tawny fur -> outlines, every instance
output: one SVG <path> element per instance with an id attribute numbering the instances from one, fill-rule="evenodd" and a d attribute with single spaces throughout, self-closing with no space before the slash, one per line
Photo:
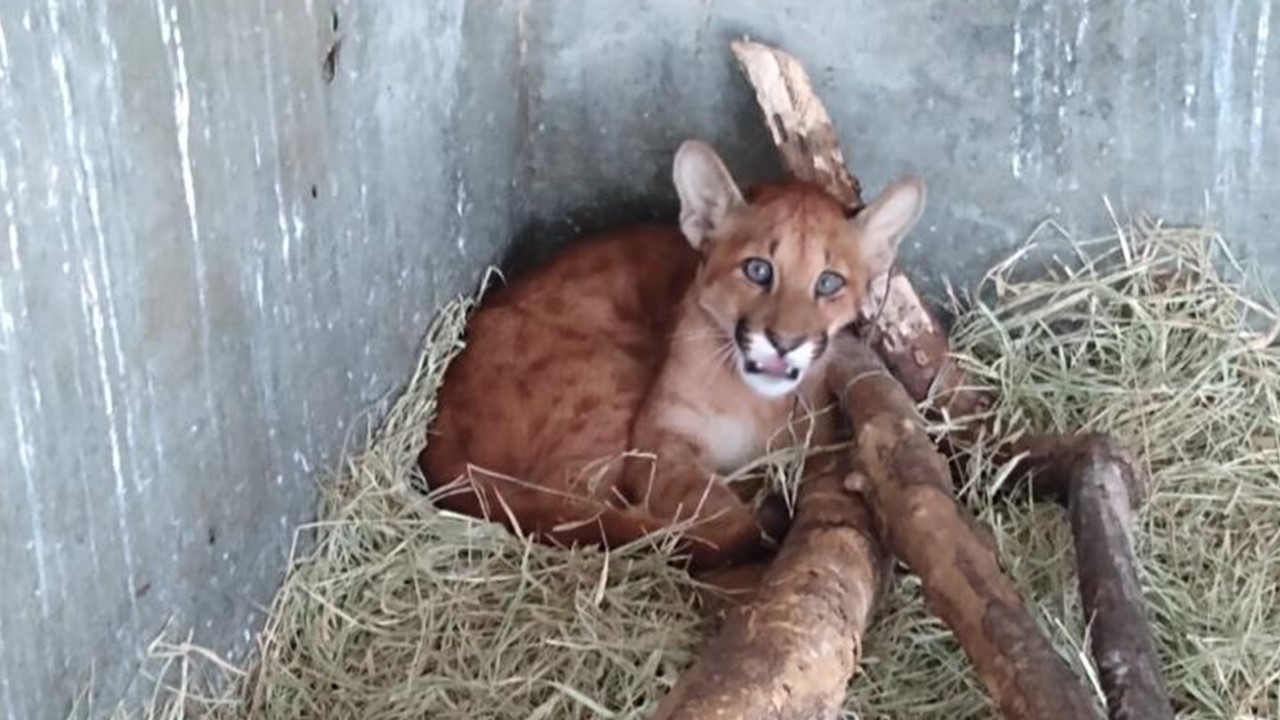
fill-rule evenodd
<path id="1" fill-rule="evenodd" d="M 789 441 L 789 424 L 804 433 L 815 409 L 829 405 L 823 377 L 829 338 L 851 322 L 871 277 L 888 269 L 902 236 L 920 216 L 924 187 L 914 179 L 897 185 L 851 221 L 836 201 L 815 186 L 793 181 L 762 187 L 747 203 L 712 149 L 692 140 L 677 153 L 673 175 L 682 201 L 681 227 L 638 227 L 574 244 L 545 265 L 490 295 L 469 322 L 465 350 L 451 363 L 438 396 L 438 414 L 420 461 L 440 506 L 501 522 L 546 542 L 619 546 L 679 523 L 685 526 L 686 550 L 695 567 L 709 567 L 747 559 L 762 553 L 782 527 L 758 517 L 721 476 Z M 743 264 L 751 257 L 768 261 L 773 277 L 767 286 L 749 277 Z M 837 293 L 819 298 L 814 285 L 825 271 L 846 279 Z M 832 437 L 830 415 L 818 415 L 813 431 L 818 438 Z M 773 368 L 773 375 L 747 371 L 753 358 Z M 799 376 L 793 383 L 781 368 L 789 362 Z"/>

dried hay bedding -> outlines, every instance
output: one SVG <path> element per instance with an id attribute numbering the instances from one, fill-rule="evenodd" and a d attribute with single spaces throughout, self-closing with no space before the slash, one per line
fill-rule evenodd
<path id="1" fill-rule="evenodd" d="M 1086 681 L 1096 687 L 1078 603 L 1069 529 L 1058 507 L 994 497 L 1010 468 L 992 465 L 992 448 L 1027 430 L 1106 431 L 1133 445 L 1154 481 L 1134 538 L 1148 605 L 1174 701 L 1182 718 L 1280 717 L 1280 351 L 1248 328 L 1277 322 L 1270 306 L 1250 301 L 1214 267 L 1233 263 L 1219 238 L 1209 232 L 1143 223 L 1076 247 L 1077 257 L 1036 281 L 1013 280 L 1023 252 L 996 267 L 984 281 L 984 293 L 957 319 L 954 351 L 976 380 L 997 393 L 993 436 L 962 458 L 971 479 L 960 496 L 994 531 L 1005 564 L 1045 631 Z M 232 681 L 214 698 L 195 692 L 211 657 L 188 644 L 156 643 L 156 657 L 181 679 L 157 690 L 152 718 L 359 718 L 366 720 L 441 718 L 643 718 L 692 659 L 699 625 L 689 579 L 646 546 L 613 553 L 560 551 L 526 543 L 494 526 L 436 511 L 414 489 L 417 455 L 443 369 L 458 350 L 470 300 L 445 307 L 432 327 L 417 373 L 381 425 L 326 486 L 313 549 L 298 558 L 272 609 L 255 662 L 246 670 L 216 667 Z M 889 594 L 867 639 L 862 670 L 850 687 L 848 717 L 991 717 L 994 713 L 947 629 L 925 611 L 914 579 L 903 575 Z"/>

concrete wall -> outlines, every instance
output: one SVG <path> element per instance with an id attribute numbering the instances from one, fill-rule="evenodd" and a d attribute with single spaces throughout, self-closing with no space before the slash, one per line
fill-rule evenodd
<path id="1" fill-rule="evenodd" d="M 1214 219 L 1262 268 L 1272 286 L 1280 286 L 1280 239 L 1273 229 L 1280 205 L 1280 37 L 1270 29 L 1280 16 L 1277 0 L 1025 0 L 982 3 L 819 0 L 750 3 L 661 1 L 638 3 L 634 13 L 620 13 L 621 2 L 539 2 L 529 28 L 532 52 L 530 129 L 533 167 L 528 200 L 540 222 L 530 233 L 551 243 L 565 228 L 599 226 L 613 213 L 644 215 L 655 197 L 674 203 L 665 165 L 678 139 L 693 133 L 714 140 L 734 170 L 749 178 L 775 173 L 774 157 L 751 94 L 726 49 L 730 38 L 745 35 L 789 49 L 806 65 L 840 132 L 848 161 L 871 195 L 905 172 L 921 173 L 929 183 L 930 208 L 903 250 L 908 266 L 933 289 L 943 272 L 964 283 L 1024 239 L 1037 220 L 1050 217 L 1089 233 L 1107 230 L 1104 194 L 1121 214 L 1149 212 L 1176 222 L 1200 221 L 1209 198 Z"/>
<path id="2" fill-rule="evenodd" d="M 511 179 L 520 137 L 514 103 L 515 13 L 501 3 L 379 2 L 339 4 L 262 0 L 50 1 L 0 0 L 0 408 L 0 710 L 6 720 L 64 718 L 73 693 L 93 678 L 105 702 L 133 675 L 141 651 L 165 624 L 223 652 L 243 649 L 280 580 L 295 526 L 312 515 L 315 473 L 334 461 L 355 414 L 404 382 L 435 303 L 471 284 L 509 234 Z M 325 56 L 336 38 L 343 39 L 331 83 L 326 81 Z"/>
<path id="3" fill-rule="evenodd" d="M 966 282 L 1047 215 L 1098 230 L 1105 192 L 1120 210 L 1156 212 L 1178 222 L 1200 218 L 1207 192 L 1226 231 L 1278 281 L 1280 256 L 1271 227 L 1280 196 L 1280 60 L 1270 29 L 1273 3 L 1236 0 L 1007 2 L 976 5 L 819 0 L 762 3 L 396 0 L 153 0 L 0 1 L 0 415 L 0 604 L 0 719 L 59 719 L 92 666 L 104 700 L 119 694 L 142 648 L 165 623 L 227 653 L 242 650 L 280 578 L 293 528 L 311 513 L 315 473 L 334 459 L 353 415 L 403 381 L 433 306 L 472 282 L 510 237 L 518 240 L 510 262 L 531 261 L 571 233 L 670 212 L 669 159 L 680 138 L 696 134 L 715 142 L 742 177 L 764 178 L 775 165 L 751 97 L 725 50 L 728 39 L 744 33 L 788 47 L 808 65 L 869 192 L 908 170 L 926 175 L 932 206 L 905 252 L 914 273 L 934 285 L 942 272 Z M 325 61 L 340 38 L 331 82 Z"/>

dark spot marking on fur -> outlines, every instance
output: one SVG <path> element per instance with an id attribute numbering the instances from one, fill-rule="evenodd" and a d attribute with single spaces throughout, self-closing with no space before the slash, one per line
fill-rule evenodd
<path id="1" fill-rule="evenodd" d="M 572 327 L 565 326 L 559 329 L 559 333 L 561 334 L 563 343 L 569 343 L 573 342 L 587 344 L 594 344 L 596 338 L 591 334 Z"/>
<path id="2" fill-rule="evenodd" d="M 658 360 L 651 351 L 652 343 L 641 337 L 637 337 L 633 333 L 617 338 L 616 349 L 634 361 L 644 362 L 648 367 Z"/>
<path id="3" fill-rule="evenodd" d="M 602 254 L 593 259 L 588 268 L 588 272 L 591 274 L 597 274 L 604 273 L 610 266 L 610 259 Z"/>
<path id="4" fill-rule="evenodd" d="M 599 397 L 595 396 L 586 396 L 579 399 L 573 406 L 572 411 L 579 416 L 585 416 L 597 410 L 601 405 L 601 401 Z"/>
<path id="5" fill-rule="evenodd" d="M 779 240 L 775 239 L 770 242 L 768 251 L 770 256 L 774 257 L 779 246 Z"/>
<path id="6" fill-rule="evenodd" d="M 616 302 L 614 305 L 614 314 L 617 323 L 627 326 L 639 326 L 644 324 L 647 319 L 643 310 L 632 303 L 626 302 Z"/>
<path id="7" fill-rule="evenodd" d="M 561 315 L 567 312 L 567 304 L 562 297 L 554 295 L 545 299 L 545 308 L 547 312 L 556 315 Z"/>

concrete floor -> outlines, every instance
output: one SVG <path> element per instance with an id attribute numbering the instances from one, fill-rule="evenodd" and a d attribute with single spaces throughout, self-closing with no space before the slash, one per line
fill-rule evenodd
<path id="1" fill-rule="evenodd" d="M 966 285 L 1045 217 L 1090 234 L 1106 227 L 1105 195 L 1120 213 L 1146 212 L 1184 223 L 1210 217 L 1273 286 L 1280 285 L 1280 249 L 1272 226 L 1280 198 L 1280 49 L 1269 31 L 1275 3 L 1234 0 L 1007 2 L 972 5 L 827 0 L 762 2 L 512 0 L 491 2 L 155 0 L 149 3 L 0 0 L 0 403 L 0 461 L 11 470 L 0 481 L 0 719 L 47 720 L 65 717 L 76 689 L 94 679 L 99 709 L 122 694 L 146 645 L 164 625 L 233 656 L 243 651 L 281 577 L 294 528 L 313 513 L 314 479 L 335 459 L 354 416 L 404 382 L 434 306 L 471 286 L 488 262 L 529 263 L 572 234 L 672 212 L 669 156 L 691 134 L 714 141 L 742 179 L 763 178 L 777 167 L 752 99 L 727 51 L 728 39 L 745 34 L 789 48 L 807 65 L 841 132 L 853 168 L 872 194 L 903 172 L 921 173 L 930 184 L 930 207 L 903 254 L 914 275 L 935 291 L 943 274 Z"/>

